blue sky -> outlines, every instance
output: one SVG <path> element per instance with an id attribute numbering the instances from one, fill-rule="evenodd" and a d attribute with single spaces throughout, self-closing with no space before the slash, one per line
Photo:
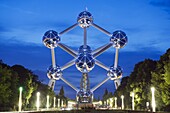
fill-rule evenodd
<path id="1" fill-rule="evenodd" d="M 77 17 L 80 12 L 84 11 L 87 6 L 89 12 L 93 15 L 95 23 L 106 29 L 111 33 L 117 30 L 122 30 L 128 35 L 128 44 L 124 48 L 120 50 L 119 65 L 123 68 L 124 76 L 128 76 L 136 63 L 145 59 L 146 58 L 150 58 L 156 60 L 169 48 L 170 42 L 170 0 L 97 0 L 28 0 L 1 0 L 0 3 L 0 58 L 9 65 L 20 64 L 32 70 L 40 76 L 40 79 L 47 83 L 48 79 L 45 74 L 46 70 L 51 64 L 50 50 L 43 45 L 42 40 L 42 36 L 47 30 L 52 29 L 59 32 L 76 23 Z M 80 27 L 76 27 L 75 29 L 61 36 L 61 42 L 77 50 L 82 43 L 83 37 L 83 31 Z M 94 49 L 109 42 L 109 37 L 92 27 L 87 30 L 88 36 L 88 44 Z M 70 67 L 63 72 L 65 78 L 77 87 L 79 87 L 81 73 L 76 70 L 75 66 Z M 103 80 L 106 76 L 106 71 L 96 66 L 94 70 L 89 75 L 90 77 L 91 87 Z M 113 63 L 115 48 L 110 48 L 107 52 L 102 54 L 98 59 L 105 63 L 106 65 L 111 66 Z M 56 48 L 56 52 L 57 64 L 61 66 L 73 58 L 59 48 Z M 74 98 L 75 92 L 61 81 L 57 81 L 55 89 L 57 94 L 62 84 L 67 91 L 65 95 Z M 109 81 L 97 90 L 95 92 L 96 95 L 103 94 L 104 89 L 108 88 L 112 93 L 115 89 L 112 81 Z"/>

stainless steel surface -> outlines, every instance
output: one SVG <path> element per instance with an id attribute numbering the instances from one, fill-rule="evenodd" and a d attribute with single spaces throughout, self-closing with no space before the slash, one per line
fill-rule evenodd
<path id="1" fill-rule="evenodd" d="M 84 47 L 83 45 L 81 46 L 80 46 L 79 50 L 79 54 L 76 59 L 75 63 L 76 67 L 79 71 L 83 73 L 87 73 L 91 71 L 94 67 L 95 65 L 95 61 L 92 55 L 91 54 L 91 48 L 88 46 Z"/>
<path id="2" fill-rule="evenodd" d="M 112 36 L 112 34 L 103 28 L 94 23 L 91 24 L 91 25 L 96 28 L 110 37 Z"/>
<path id="3" fill-rule="evenodd" d="M 118 30 L 114 32 L 113 33 L 110 39 L 110 40 L 113 44 L 114 47 L 119 49 L 122 48 L 127 44 L 128 40 L 126 34 L 122 31 L 120 30 Z"/>
<path id="4" fill-rule="evenodd" d="M 112 80 L 118 79 L 122 77 L 122 73 L 123 73 L 122 69 L 119 65 L 118 67 L 111 66 L 107 74 L 110 78 Z"/>
<path id="5" fill-rule="evenodd" d="M 78 16 L 77 21 L 80 27 L 85 28 L 89 27 L 93 21 L 93 18 L 90 12 L 86 11 L 81 12 Z"/>
<path id="6" fill-rule="evenodd" d="M 101 62 L 99 60 L 95 59 L 95 61 L 96 65 L 97 65 L 106 70 L 107 71 L 109 71 L 109 67 L 105 65 Z"/>
<path id="7" fill-rule="evenodd" d="M 64 44 L 60 43 L 58 43 L 58 46 L 65 51 L 74 57 L 77 57 L 77 52 L 70 48 Z"/>
<path id="8" fill-rule="evenodd" d="M 110 77 L 105 78 L 102 82 L 101 82 L 93 88 L 92 87 L 91 92 L 93 92 L 102 85 L 110 79 Z"/>
<path id="9" fill-rule="evenodd" d="M 105 45 L 101 47 L 100 47 L 93 52 L 92 53 L 94 58 L 95 58 L 104 52 L 113 45 L 111 44 L 113 43 L 109 43 Z"/>
<path id="10" fill-rule="evenodd" d="M 63 81 L 72 88 L 77 92 L 78 92 L 78 89 L 65 79 L 61 76 L 62 77 L 60 77 L 62 81 Z"/>
<path id="11" fill-rule="evenodd" d="M 119 30 L 116 31 L 112 33 L 112 34 L 103 28 L 93 23 L 93 18 L 91 13 L 86 10 L 85 10 L 78 15 L 77 19 L 77 23 L 76 23 L 62 31 L 58 34 L 56 31 L 52 30 L 47 31 L 44 35 L 42 40 L 45 46 L 51 49 L 52 62 L 52 66 L 48 69 L 47 74 L 47 75 L 50 80 L 49 85 L 52 90 L 54 90 L 55 82 L 56 80 L 60 80 L 60 79 L 74 89 L 77 93 L 76 95 L 78 103 L 92 103 L 93 99 L 93 92 L 102 85 L 109 80 L 109 79 L 114 81 L 116 89 L 117 89 L 120 84 L 120 80 L 122 76 L 122 70 L 118 65 L 119 49 L 124 47 L 127 43 L 128 40 L 126 35 L 123 31 Z M 83 44 L 79 48 L 77 52 L 66 45 L 62 43 L 60 43 L 60 38 L 59 36 L 64 34 L 73 29 L 79 25 L 84 31 Z M 89 27 L 92 26 L 97 29 L 104 33 L 110 37 L 110 42 L 92 51 L 90 46 L 88 46 L 87 41 L 87 28 Z M 65 79 L 64 79 L 61 72 L 73 65 L 75 65 L 78 71 L 79 70 L 82 74 L 82 78 L 80 82 L 80 89 L 77 88 Z M 106 72 L 108 77 L 94 87 L 90 90 L 90 81 L 88 75 L 88 74 L 95 66 L 95 64 L 106 70 L 108 72 Z M 54 48 L 58 46 L 59 47 L 74 57 L 74 59 L 68 62 L 60 68 L 56 63 L 55 58 L 55 53 Z M 114 63 L 110 68 L 98 60 L 96 58 L 104 52 L 112 46 L 116 48 Z"/>
<path id="12" fill-rule="evenodd" d="M 70 67 L 75 64 L 75 59 L 74 59 L 70 61 L 61 67 L 61 69 L 62 71 Z"/>
<path id="13" fill-rule="evenodd" d="M 60 40 L 60 38 L 57 32 L 53 30 L 50 30 L 48 31 L 44 34 L 43 39 L 42 39 L 45 46 L 51 49 L 52 48 L 53 48 L 57 47 L 58 43 Z"/>
<path id="14" fill-rule="evenodd" d="M 78 24 L 79 23 L 76 23 L 66 29 L 60 32 L 59 35 L 61 35 L 75 28 Z"/>

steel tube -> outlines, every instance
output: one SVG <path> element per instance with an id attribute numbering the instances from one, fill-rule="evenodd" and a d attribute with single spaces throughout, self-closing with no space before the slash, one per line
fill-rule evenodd
<path id="1" fill-rule="evenodd" d="M 105 51 L 112 46 L 112 43 L 110 43 L 105 45 L 101 47 L 100 47 L 92 52 L 94 58 L 95 58 L 101 54 Z"/>
<path id="2" fill-rule="evenodd" d="M 51 52 L 52 60 L 52 67 L 56 67 L 55 54 L 54 48 L 51 48 Z"/>
<path id="3" fill-rule="evenodd" d="M 103 28 L 93 23 L 91 25 L 101 31 L 107 35 L 111 37 L 112 35 L 112 34 Z"/>
<path id="4" fill-rule="evenodd" d="M 102 85 L 110 79 L 110 77 L 108 77 L 105 79 L 100 83 L 90 90 L 93 92 Z"/>
<path id="5" fill-rule="evenodd" d="M 70 61 L 63 66 L 61 68 L 62 71 L 70 67 L 75 64 L 75 59 L 74 59 Z"/>
<path id="6" fill-rule="evenodd" d="M 101 62 L 99 60 L 95 59 L 95 64 L 99 66 L 107 71 L 109 71 L 109 67 L 108 67 Z"/>
<path id="7" fill-rule="evenodd" d="M 87 45 L 87 30 L 85 26 L 84 31 L 84 47 L 88 46 Z"/>
<path id="8" fill-rule="evenodd" d="M 61 35 L 71 30 L 77 26 L 79 24 L 77 23 L 71 26 L 59 33 L 59 35 Z"/>
<path id="9" fill-rule="evenodd" d="M 61 43 L 59 43 L 58 46 L 65 51 L 74 57 L 78 57 L 77 56 L 78 53 L 67 46 Z"/>
<path id="10" fill-rule="evenodd" d="M 62 81 L 63 81 L 72 88 L 77 92 L 78 92 L 78 89 L 75 87 L 65 79 L 61 76 L 62 77 L 60 77 Z"/>
<path id="11" fill-rule="evenodd" d="M 119 49 L 116 48 L 115 59 L 114 66 L 116 69 L 118 65 L 118 61 Z"/>

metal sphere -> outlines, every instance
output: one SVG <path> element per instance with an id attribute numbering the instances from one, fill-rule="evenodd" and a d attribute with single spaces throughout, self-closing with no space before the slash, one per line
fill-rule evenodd
<path id="1" fill-rule="evenodd" d="M 119 65 L 116 69 L 114 66 L 111 66 L 107 74 L 109 77 L 110 75 L 110 79 L 113 80 L 117 79 L 122 77 L 122 73 L 123 73 L 122 69 Z"/>
<path id="2" fill-rule="evenodd" d="M 58 43 L 60 40 L 60 38 L 57 32 L 53 30 L 50 30 L 48 31 L 44 34 L 43 39 L 42 39 L 45 46 L 51 49 L 52 48 L 53 48 L 57 47 Z"/>
<path id="3" fill-rule="evenodd" d="M 114 47 L 119 49 L 124 47 L 126 44 L 128 40 L 126 35 L 123 31 L 119 30 L 118 30 L 114 32 L 113 31 L 112 38 L 111 36 L 110 40 L 113 44 Z"/>
<path id="4" fill-rule="evenodd" d="M 86 11 L 81 12 L 78 16 L 77 21 L 78 22 L 80 27 L 85 28 L 89 27 L 93 21 L 93 18 L 90 12 Z"/>
<path id="5" fill-rule="evenodd" d="M 53 67 L 51 65 L 47 71 L 47 75 L 49 79 L 52 79 L 59 80 L 62 75 L 62 72 L 60 67 L 59 66 Z"/>
<path id="6" fill-rule="evenodd" d="M 94 67 L 95 65 L 95 61 L 91 53 L 91 50 L 89 46 L 88 45 L 85 49 L 82 45 L 79 49 L 79 54 L 76 60 L 75 61 L 76 68 L 81 72 L 83 73 L 87 73 L 91 71 Z"/>
<path id="7" fill-rule="evenodd" d="M 89 90 L 87 91 L 80 90 L 77 94 L 77 97 L 80 99 L 78 101 L 81 103 L 90 103 L 92 100 L 93 93 Z"/>

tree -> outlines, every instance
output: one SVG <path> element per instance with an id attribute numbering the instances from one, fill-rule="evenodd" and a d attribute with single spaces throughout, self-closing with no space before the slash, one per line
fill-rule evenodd
<path id="1" fill-rule="evenodd" d="M 161 59 L 157 62 L 157 66 L 156 69 L 152 74 L 152 84 L 155 88 L 156 90 L 155 95 L 157 100 L 156 105 L 157 103 L 157 107 L 159 110 L 163 110 L 170 111 L 170 84 L 169 85 L 170 81 L 169 82 L 170 74 L 170 49 L 168 49 L 166 53 L 159 58 Z"/>
<path id="2" fill-rule="evenodd" d="M 63 86 L 62 86 L 59 92 L 59 96 L 64 97 L 64 90 Z"/>
<path id="3" fill-rule="evenodd" d="M 8 68 L 11 68 L 7 65 L 2 63 L 0 63 L 0 107 L 1 105 L 0 111 L 12 109 L 15 109 L 18 98 L 18 93 L 17 86 L 18 78 L 17 74 L 13 72 L 13 71 Z"/>
<path id="4" fill-rule="evenodd" d="M 34 76 L 32 72 L 24 67 L 20 65 L 15 65 L 11 67 L 13 68 L 12 69 L 18 74 L 19 78 L 19 87 L 23 87 L 23 98 L 24 102 L 23 100 L 24 107 L 27 107 L 29 103 L 29 100 L 32 95 L 33 91 L 36 90 L 37 86 L 33 80 L 37 80 L 33 78 L 37 77 L 35 76 Z"/>

